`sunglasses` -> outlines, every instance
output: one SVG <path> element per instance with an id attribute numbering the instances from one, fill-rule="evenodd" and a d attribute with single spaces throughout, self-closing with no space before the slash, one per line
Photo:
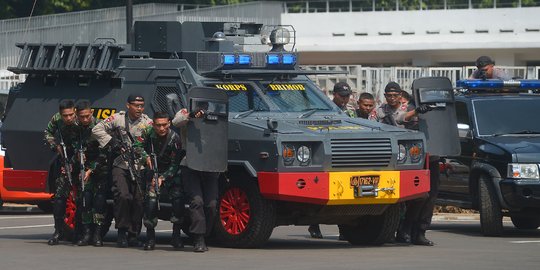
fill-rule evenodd
<path id="1" fill-rule="evenodd" d="M 132 106 L 136 108 L 140 109 L 144 108 L 144 104 L 139 104 L 129 103 L 131 107 Z"/>

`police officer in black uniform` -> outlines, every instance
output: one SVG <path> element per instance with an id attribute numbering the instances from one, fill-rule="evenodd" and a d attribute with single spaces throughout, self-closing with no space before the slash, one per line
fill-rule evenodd
<path id="1" fill-rule="evenodd" d="M 193 170 L 186 165 L 186 159 L 183 158 L 181 164 L 181 173 L 187 198 L 191 199 L 189 210 L 191 222 L 189 230 L 194 236 L 194 252 L 203 252 L 208 251 L 205 241 L 205 236 L 210 230 L 216 216 L 218 192 L 218 182 L 219 172 L 209 172 Z M 205 110 L 200 108 L 193 112 L 188 113 L 187 109 L 180 110 L 175 116 L 172 122 L 175 126 L 181 128 L 183 145 L 185 145 L 186 126 L 191 119 L 205 117 Z"/>

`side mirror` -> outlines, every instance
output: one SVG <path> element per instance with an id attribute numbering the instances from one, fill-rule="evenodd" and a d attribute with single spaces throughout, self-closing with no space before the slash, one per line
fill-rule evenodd
<path id="1" fill-rule="evenodd" d="M 458 136 L 461 138 L 472 138 L 472 132 L 469 125 L 467 124 L 459 123 L 457 124 L 458 132 Z"/>

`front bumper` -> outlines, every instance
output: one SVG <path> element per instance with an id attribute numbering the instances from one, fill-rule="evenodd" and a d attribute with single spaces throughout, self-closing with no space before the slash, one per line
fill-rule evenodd
<path id="1" fill-rule="evenodd" d="M 522 180 L 508 179 L 504 179 L 499 182 L 500 187 L 502 196 L 504 200 L 511 209 L 508 210 L 518 210 L 524 208 L 540 208 L 540 180 Z"/>
<path id="2" fill-rule="evenodd" d="M 429 170 L 409 170 L 407 171 L 369 171 L 347 172 L 319 172 L 315 173 L 311 172 L 292 173 L 282 172 L 262 172 L 258 173 L 259 187 L 262 195 L 266 198 L 278 200 L 325 205 L 383 204 L 391 204 L 425 196 L 429 192 L 430 186 Z M 366 176 L 376 176 L 380 178 L 378 184 L 371 189 L 366 185 L 366 189 L 370 194 L 362 196 L 358 195 L 358 188 L 352 184 L 353 177 L 364 177 Z"/>

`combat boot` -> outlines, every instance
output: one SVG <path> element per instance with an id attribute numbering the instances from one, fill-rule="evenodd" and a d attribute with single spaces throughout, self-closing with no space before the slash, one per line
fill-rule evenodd
<path id="1" fill-rule="evenodd" d="M 412 242 L 414 245 L 433 246 L 434 244 L 435 243 L 425 237 L 425 230 L 418 230 L 420 231 L 416 232 Z"/>
<path id="2" fill-rule="evenodd" d="M 101 235 L 102 233 L 103 225 L 96 225 L 96 226 L 93 237 L 93 244 L 95 247 L 99 247 L 103 246 L 103 243 Z"/>
<path id="3" fill-rule="evenodd" d="M 197 253 L 208 251 L 208 249 L 205 242 L 204 235 L 195 235 L 194 244 L 194 252 L 199 252 Z"/>
<path id="4" fill-rule="evenodd" d="M 154 250 L 155 246 L 155 229 L 153 228 L 147 228 L 146 235 L 146 242 L 144 245 L 144 250 Z"/>
<path id="5" fill-rule="evenodd" d="M 141 242 L 139 242 L 137 235 L 137 234 L 129 232 L 128 231 L 127 238 L 128 246 L 133 247 L 139 247 L 141 246 Z"/>
<path id="6" fill-rule="evenodd" d="M 173 247 L 178 249 L 184 247 L 181 237 L 181 228 L 180 224 L 173 224 L 173 230 L 171 244 Z"/>
<path id="7" fill-rule="evenodd" d="M 125 248 L 128 247 L 128 242 L 126 234 L 127 234 L 127 229 L 119 228 L 118 231 L 117 243 L 117 247 L 121 248 Z"/>
<path id="8" fill-rule="evenodd" d="M 83 236 L 78 240 L 76 244 L 79 246 L 87 246 L 89 243 L 91 239 L 91 229 L 89 224 L 84 224 L 83 227 Z"/>
<path id="9" fill-rule="evenodd" d="M 63 236 L 63 220 L 61 219 L 55 219 L 55 230 L 53 234 L 49 240 L 48 241 L 48 245 L 58 245 L 60 240 Z"/>
<path id="10" fill-rule="evenodd" d="M 59 242 L 62 237 L 62 232 L 59 230 L 55 230 L 52 236 L 48 241 L 48 245 L 58 245 Z"/>

